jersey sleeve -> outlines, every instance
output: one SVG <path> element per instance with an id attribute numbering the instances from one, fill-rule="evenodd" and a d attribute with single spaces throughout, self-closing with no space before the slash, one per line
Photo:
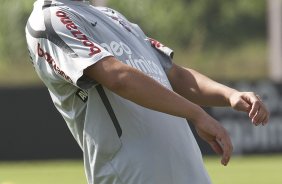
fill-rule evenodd
<path id="1" fill-rule="evenodd" d="M 104 58 L 112 55 L 95 41 L 94 36 L 87 32 L 84 25 L 85 21 L 81 21 L 79 16 L 72 12 L 66 9 L 52 8 L 49 13 L 45 13 L 45 20 L 46 30 L 48 31 L 47 36 L 48 41 L 53 45 L 53 50 L 56 64 L 66 75 L 70 77 L 74 84 L 79 87 L 85 89 L 90 87 L 96 82 L 86 78 L 83 74 L 83 71 L 88 67 L 98 62 Z M 50 19 L 48 23 L 48 15 Z"/>
<path id="2" fill-rule="evenodd" d="M 148 37 L 146 40 L 149 41 L 152 47 L 156 52 L 157 50 L 157 54 L 156 54 L 159 59 L 162 66 L 166 73 L 167 73 L 172 66 L 173 64 L 172 60 L 174 55 L 174 51 L 168 47 L 167 47 L 158 41 L 154 39 Z"/>

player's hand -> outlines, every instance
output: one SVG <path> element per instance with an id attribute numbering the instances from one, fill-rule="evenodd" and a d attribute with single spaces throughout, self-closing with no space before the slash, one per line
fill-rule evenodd
<path id="1" fill-rule="evenodd" d="M 194 120 L 194 125 L 197 132 L 200 137 L 209 144 L 212 148 L 217 154 L 222 155 L 221 163 L 226 166 L 228 163 L 230 159 L 232 154 L 233 148 L 230 137 L 224 127 L 223 127 L 213 118 L 207 114 L 205 112 L 205 114 L 195 121 Z"/>
<path id="2" fill-rule="evenodd" d="M 269 118 L 269 113 L 267 109 L 259 96 L 252 92 L 235 92 L 230 95 L 229 99 L 231 107 L 235 109 L 235 110 L 247 112 L 253 124 L 257 126 L 261 124 L 265 126 L 268 122 Z"/>

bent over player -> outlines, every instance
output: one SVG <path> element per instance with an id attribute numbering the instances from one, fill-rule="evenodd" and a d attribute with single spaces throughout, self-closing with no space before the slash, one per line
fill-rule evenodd
<path id="1" fill-rule="evenodd" d="M 253 92 L 240 92 L 213 81 L 198 72 L 177 65 L 172 62 L 173 51 L 155 40 L 148 38 L 138 26 L 130 22 L 115 10 L 91 6 L 89 2 L 76 0 L 37 0 L 26 26 L 26 37 L 30 53 L 35 70 L 46 86 L 56 107 L 65 120 L 72 134 L 83 151 L 85 170 L 89 184 L 207 184 L 211 183 L 203 164 L 202 157 L 198 146 L 186 120 L 191 122 L 202 139 L 209 143 L 215 152 L 222 155 L 221 163 L 226 166 L 232 154 L 232 146 L 228 133 L 219 123 L 205 112 L 199 105 L 208 106 L 230 106 L 237 110 L 247 112 L 254 125 L 265 125 L 268 120 L 268 112 L 259 98 Z"/>

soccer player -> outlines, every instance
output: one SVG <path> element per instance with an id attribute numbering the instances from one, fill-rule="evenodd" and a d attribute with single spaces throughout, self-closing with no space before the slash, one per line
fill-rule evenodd
<path id="1" fill-rule="evenodd" d="M 268 121 L 269 115 L 262 101 L 252 92 L 241 92 L 218 83 L 193 70 L 176 65 L 172 61 L 173 51 L 155 40 L 148 38 L 136 24 L 131 23 L 119 13 L 112 9 L 93 7 L 88 1 L 54 0 L 37 0 L 26 26 L 26 37 L 34 68 L 48 89 L 54 104 L 65 120 L 72 134 L 83 151 L 85 170 L 89 184 L 207 184 L 212 183 L 204 167 L 201 154 L 198 146 L 186 120 L 193 124 L 201 138 L 209 143 L 215 152 L 222 155 L 221 163 L 226 166 L 232 154 L 232 146 L 229 135 L 223 127 L 199 106 L 230 106 L 237 110 L 247 112 L 254 125 L 265 125 Z"/>

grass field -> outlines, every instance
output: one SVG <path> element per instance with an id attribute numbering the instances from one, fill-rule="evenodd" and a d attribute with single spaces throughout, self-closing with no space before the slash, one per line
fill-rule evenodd
<path id="1" fill-rule="evenodd" d="M 238 157 L 233 158 L 229 166 L 225 167 L 221 166 L 217 157 L 206 157 L 204 158 L 208 171 L 210 174 L 214 184 L 282 184 L 282 156 L 276 156 L 268 155 L 266 156 Z M 0 162 L 0 184 L 86 184 L 83 168 L 82 161 L 78 160 L 79 161 L 53 161 L 19 162 Z"/>
<path id="2" fill-rule="evenodd" d="M 206 166 L 214 184 L 282 184 L 282 155 L 278 156 L 270 155 L 264 156 L 240 157 L 234 157 L 226 168 L 218 164 L 220 160 L 213 158 L 205 158 Z"/>

